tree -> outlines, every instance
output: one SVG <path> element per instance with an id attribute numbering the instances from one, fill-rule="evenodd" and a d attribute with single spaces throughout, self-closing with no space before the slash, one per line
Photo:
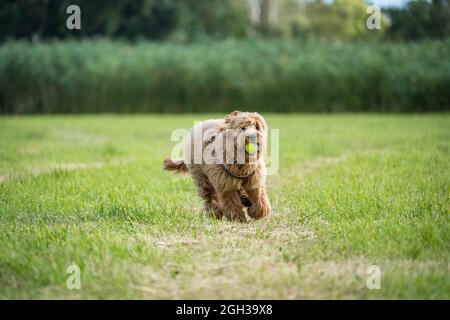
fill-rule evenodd
<path id="1" fill-rule="evenodd" d="M 254 29 L 259 32 L 263 34 L 270 34 L 274 33 L 278 28 L 280 0 L 247 0 L 248 15 L 251 23 Z"/>
<path id="2" fill-rule="evenodd" d="M 10 38 L 41 39 L 102 36 L 124 38 L 132 40 L 139 39 L 157 39 L 176 38 L 181 35 L 182 39 L 189 41 L 201 38 L 220 38 L 245 36 L 249 22 L 246 17 L 245 7 L 239 4 L 237 0 L 117 0 L 113 1 L 101 0 L 1 0 L 0 4 L 0 41 Z M 81 29 L 75 31 L 66 29 L 66 8 L 70 5 L 78 5 L 81 9 Z"/>
<path id="3" fill-rule="evenodd" d="M 444 39 L 450 37 L 450 0 L 433 0 L 430 2 L 426 0 L 410 1 L 404 8 L 394 8 L 385 10 L 391 21 L 391 26 L 388 32 L 388 36 L 393 39 L 417 40 L 425 38 L 440 38 Z"/>
<path id="4" fill-rule="evenodd" d="M 301 2 L 297 1 L 298 9 L 295 17 L 291 21 L 292 35 L 297 36 L 309 37 L 310 36 L 335 40 L 351 40 L 355 39 L 368 38 L 372 36 L 379 36 L 384 30 L 368 30 L 366 26 L 366 21 L 368 17 L 367 10 L 368 5 L 362 0 L 336 0 L 330 3 L 325 2 L 322 0 L 316 0 L 309 2 Z M 387 23 L 382 15 L 382 24 Z M 292 5 L 288 8 L 292 13 Z"/>
<path id="5" fill-rule="evenodd" d="M 236 1 L 225 0 L 184 0 L 182 1 L 177 1 L 177 31 L 172 37 L 178 39 L 188 41 L 204 38 L 208 38 L 221 39 L 229 37 L 242 37 L 246 36 L 249 23 L 246 16 L 245 8 Z"/>

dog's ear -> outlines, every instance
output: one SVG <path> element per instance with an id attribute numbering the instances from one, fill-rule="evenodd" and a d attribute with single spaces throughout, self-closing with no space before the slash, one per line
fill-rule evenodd
<path id="1" fill-rule="evenodd" d="M 228 115 L 230 116 L 235 116 L 241 113 L 241 111 L 233 111 L 233 112 Z"/>
<path id="2" fill-rule="evenodd" d="M 225 119 L 226 123 L 231 123 L 233 117 L 234 117 L 240 114 L 242 112 L 240 111 L 234 111 L 232 112 L 226 116 L 225 115 Z"/>
<path id="3" fill-rule="evenodd" d="M 259 124 L 261 128 L 264 128 L 262 129 L 267 130 L 268 128 L 268 126 L 264 118 L 265 117 L 262 117 L 259 113 L 255 112 L 254 111 L 254 116 Z"/>

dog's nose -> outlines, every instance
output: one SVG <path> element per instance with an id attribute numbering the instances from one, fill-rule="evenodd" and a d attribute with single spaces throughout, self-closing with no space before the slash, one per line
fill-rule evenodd
<path id="1" fill-rule="evenodd" d="M 250 142 L 255 142 L 257 138 L 257 135 L 255 134 L 250 134 L 249 133 L 248 138 Z"/>

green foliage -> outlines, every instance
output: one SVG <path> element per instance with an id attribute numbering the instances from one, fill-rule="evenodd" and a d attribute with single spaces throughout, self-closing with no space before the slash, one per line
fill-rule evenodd
<path id="1" fill-rule="evenodd" d="M 297 10 L 297 19 L 292 20 L 293 35 L 303 37 L 314 37 L 333 40 L 351 40 L 360 39 L 381 38 L 384 28 L 377 30 L 368 30 L 366 26 L 366 21 L 369 16 L 366 11 L 368 6 L 364 0 L 336 0 L 330 3 L 325 2 L 321 0 L 306 2 L 304 6 L 301 10 Z M 386 27 L 384 16 L 381 16 L 383 27 Z"/>
<path id="2" fill-rule="evenodd" d="M 230 37 L 239 38 L 246 36 L 247 32 L 248 23 L 244 8 L 231 1 L 215 0 L 185 0 L 178 3 L 178 19 L 177 29 L 175 33 L 171 35 L 171 39 L 182 42 L 212 38 L 215 39 L 222 39 Z"/>
<path id="3" fill-rule="evenodd" d="M 450 109 L 450 41 L 406 44 L 355 43 L 349 44 L 310 42 L 249 41 L 198 44 L 188 46 L 171 44 L 141 43 L 135 45 L 105 41 L 68 42 L 37 43 L 13 42 L 0 46 L 0 110 L 4 113 L 163 112 L 225 111 L 240 106 L 250 109 L 279 112 L 294 111 L 440 111 Z"/>
<path id="4" fill-rule="evenodd" d="M 394 8 L 386 11 L 391 21 L 391 25 L 387 33 L 388 37 L 393 39 L 416 40 L 427 38 L 446 39 L 450 36 L 450 0 L 433 0 L 431 1 L 423 0 L 410 1 L 404 8 Z"/>
<path id="5" fill-rule="evenodd" d="M 233 1 L 213 0 L 188 0 L 184 1 L 172 0 L 122 0 L 110 1 L 102 0 L 98 1 L 84 0 L 19 0 L 0 2 L 0 41 L 12 38 L 41 39 L 62 38 L 79 38 L 99 36 L 132 39 L 165 39 L 170 37 L 186 41 L 201 38 L 218 38 L 237 37 L 245 35 L 248 23 L 242 6 L 237 6 Z M 81 30 L 72 30 L 66 29 L 66 20 L 68 16 L 65 9 L 70 5 L 78 5 L 81 9 Z"/>
<path id="6" fill-rule="evenodd" d="M 382 19 L 382 28 L 378 30 L 368 30 L 365 25 L 368 16 L 367 3 L 363 0 L 336 0 L 332 1 L 316 0 L 309 1 L 287 0 L 262 0 L 250 2 L 243 0 L 120 0 L 113 1 L 100 0 L 2 0 L 0 4 L 0 42 L 13 39 L 39 39 L 44 40 L 57 38 L 61 39 L 107 37 L 131 40 L 149 39 L 154 40 L 167 40 L 179 42 L 188 42 L 207 39 L 217 39 L 251 37 L 318 37 L 330 40 L 382 39 L 387 32 L 387 39 L 414 40 L 428 38 L 448 39 L 450 32 L 450 0 L 416 0 L 408 2 L 404 7 L 383 10 Z M 67 30 L 66 25 L 67 14 L 65 9 L 71 4 L 78 5 L 81 9 L 82 30 Z"/>

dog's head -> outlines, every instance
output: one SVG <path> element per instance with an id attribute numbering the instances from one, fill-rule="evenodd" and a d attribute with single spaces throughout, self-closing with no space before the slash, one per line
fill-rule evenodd
<path id="1" fill-rule="evenodd" d="M 237 158 L 239 161 L 239 154 L 245 155 L 245 163 L 251 162 L 261 158 L 266 148 L 268 127 L 264 118 L 259 114 L 255 112 L 246 112 L 234 111 L 225 117 L 226 129 L 230 129 L 233 136 L 234 146 L 235 151 L 237 154 Z"/>

